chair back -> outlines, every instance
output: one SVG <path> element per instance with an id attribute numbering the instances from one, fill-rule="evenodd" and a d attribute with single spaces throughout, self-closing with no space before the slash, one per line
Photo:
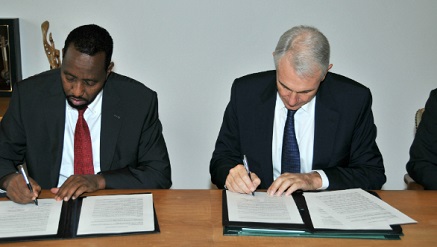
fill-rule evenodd
<path id="1" fill-rule="evenodd" d="M 426 108 L 421 108 L 417 110 L 415 116 L 415 128 L 417 132 L 417 129 L 421 121 L 423 113 L 424 113 L 425 109 Z"/>
<path id="2" fill-rule="evenodd" d="M 406 183 L 408 191 L 409 190 L 422 190 L 424 189 L 423 186 L 417 183 L 412 179 L 408 173 L 404 175 L 404 182 Z M 425 108 L 421 108 L 417 110 L 415 116 L 415 133 L 422 119 L 422 116 L 425 110 Z"/>

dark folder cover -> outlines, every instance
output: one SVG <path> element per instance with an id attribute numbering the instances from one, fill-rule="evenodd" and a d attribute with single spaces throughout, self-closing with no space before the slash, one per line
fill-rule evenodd
<path id="1" fill-rule="evenodd" d="M 155 209 L 153 205 L 154 225 L 154 230 L 152 231 L 133 232 L 113 233 L 90 234 L 84 235 L 77 235 L 77 233 L 82 204 L 82 202 L 85 197 L 80 197 L 75 200 L 63 201 L 61 213 L 57 234 L 51 235 L 32 236 L 14 237 L 0 238 L 0 243 L 8 242 L 29 241 L 37 240 L 62 239 L 93 237 L 103 236 L 118 235 L 138 234 L 155 233 L 159 233 L 160 231 Z"/>
<path id="2" fill-rule="evenodd" d="M 302 191 L 298 191 L 292 194 L 294 200 L 298 209 L 303 222 L 303 224 L 291 224 L 244 222 L 229 221 L 227 203 L 226 190 L 223 190 L 222 197 L 222 211 L 223 235 L 261 236 L 301 237 L 324 238 L 350 238 L 373 239 L 399 239 L 403 234 L 402 229 L 400 225 L 391 225 L 392 230 L 348 230 L 326 229 L 314 229 L 307 205 Z M 380 198 L 375 192 L 369 191 L 368 192 Z"/>

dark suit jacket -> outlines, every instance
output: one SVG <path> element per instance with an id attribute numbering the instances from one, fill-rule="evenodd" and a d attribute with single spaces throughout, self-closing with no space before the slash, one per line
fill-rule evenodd
<path id="1" fill-rule="evenodd" d="M 414 139 L 410 149 L 410 158 L 406 166 L 408 172 L 415 181 L 424 186 L 425 189 L 430 189 L 437 190 L 437 89 L 434 89 L 430 94 L 425 106 L 425 110 L 422 116 L 422 119 L 419 125 Z"/>
<path id="2" fill-rule="evenodd" d="M 328 189 L 343 189 L 347 188 L 380 189 L 386 180 L 382 157 L 375 141 L 376 135 L 376 130 L 371 109 L 372 98 L 369 89 L 358 83 L 340 75 L 329 73 L 321 84 L 317 93 L 315 113 L 315 123 L 313 169 L 320 169 L 325 172 L 330 182 Z M 276 71 L 269 71 L 250 75 L 237 79 L 232 86 L 231 98 L 225 112 L 223 122 L 210 165 L 211 181 L 222 189 L 230 169 L 241 163 L 243 154 L 247 156 L 251 171 L 257 174 L 261 180 L 260 189 L 267 189 L 273 181 L 272 148 L 272 140 L 274 113 L 277 92 L 276 83 Z"/>
<path id="3" fill-rule="evenodd" d="M 158 117 L 158 105 L 156 93 L 139 82 L 115 73 L 111 73 L 103 89 L 100 150 L 101 162 L 101 173 L 105 179 L 107 188 L 169 188 L 171 184 L 171 170 L 166 146 L 162 133 L 162 127 Z M 25 159 L 28 167 L 29 176 L 36 180 L 43 189 L 56 187 L 58 182 L 62 155 L 64 133 L 66 100 L 62 87 L 59 69 L 55 69 L 37 75 L 17 83 L 14 89 L 8 110 L 0 124 L 0 178 L 15 171 L 14 165 Z"/>

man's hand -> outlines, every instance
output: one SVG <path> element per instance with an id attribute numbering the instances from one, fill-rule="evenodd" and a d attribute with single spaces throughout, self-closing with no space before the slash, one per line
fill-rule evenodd
<path id="1" fill-rule="evenodd" d="M 256 190 L 256 188 L 260 185 L 261 181 L 255 173 L 251 173 L 251 177 L 250 179 L 248 173 L 242 164 L 238 164 L 238 165 L 231 169 L 226 179 L 226 183 L 225 184 L 227 189 L 233 192 L 235 192 L 249 194 Z"/>
<path id="2" fill-rule="evenodd" d="M 67 201 L 71 198 L 74 200 L 82 194 L 86 192 L 93 192 L 105 188 L 105 180 L 102 175 L 72 175 L 66 180 L 60 188 L 52 188 L 51 191 L 55 195 L 55 199 L 58 201 L 62 200 Z"/>
<path id="3" fill-rule="evenodd" d="M 41 191 L 41 187 L 31 178 L 29 176 L 29 181 L 31 184 L 34 192 L 30 192 L 30 191 L 22 175 L 18 173 L 14 173 L 6 176 L 2 181 L 2 186 L 7 192 L 7 197 L 14 202 L 22 204 L 33 203 L 34 200 L 37 199 Z"/>
<path id="4" fill-rule="evenodd" d="M 309 173 L 285 173 L 278 177 L 267 190 L 268 195 L 274 195 L 281 196 L 285 191 L 285 195 L 290 195 L 295 191 L 300 189 L 303 190 L 315 190 L 322 187 L 322 180 L 320 175 L 316 172 Z"/>

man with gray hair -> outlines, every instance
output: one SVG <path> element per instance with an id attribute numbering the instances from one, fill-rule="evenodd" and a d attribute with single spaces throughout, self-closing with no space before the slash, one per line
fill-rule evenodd
<path id="1" fill-rule="evenodd" d="M 290 29 L 281 36 L 273 54 L 276 70 L 247 75 L 234 81 L 231 92 L 231 98 L 224 115 L 223 121 L 210 164 L 211 181 L 218 187 L 241 193 L 251 193 L 258 188 L 267 190 L 270 195 L 289 195 L 296 190 L 343 189 L 351 188 L 380 189 L 386 180 L 382 157 L 376 143 L 376 129 L 371 108 L 372 98 L 370 90 L 361 84 L 343 76 L 329 72 L 332 66 L 329 62 L 330 50 L 328 39 L 317 28 L 306 26 L 298 26 Z"/>

